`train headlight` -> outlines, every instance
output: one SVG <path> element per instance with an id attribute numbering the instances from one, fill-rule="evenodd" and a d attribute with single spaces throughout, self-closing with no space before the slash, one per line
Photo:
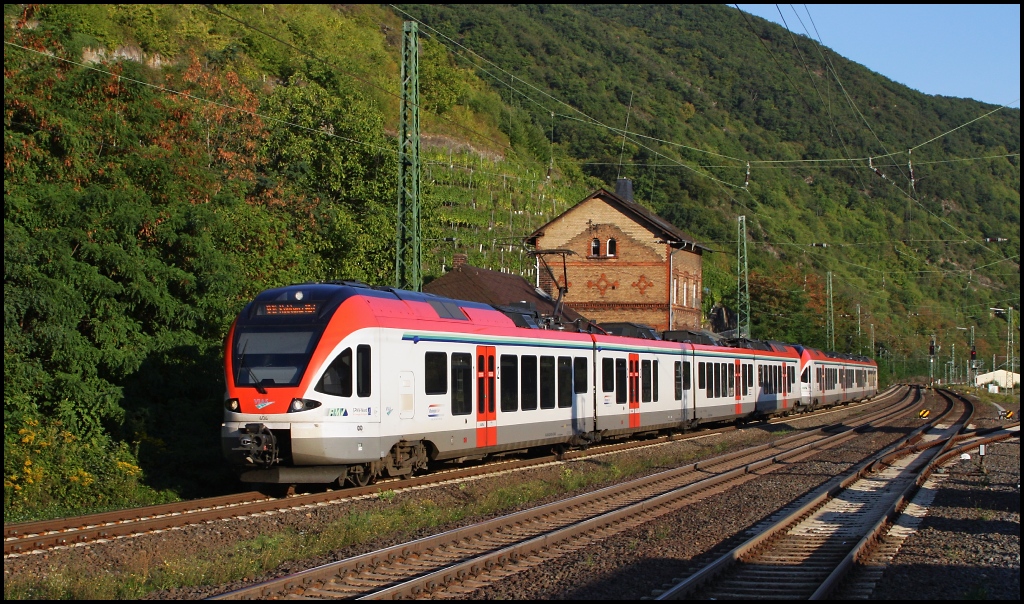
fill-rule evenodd
<path id="1" fill-rule="evenodd" d="M 235 398 L 232 398 L 225 400 L 225 404 L 224 402 L 225 409 L 231 412 L 239 412 L 239 399 Z"/>
<path id="2" fill-rule="evenodd" d="M 288 412 L 299 412 L 314 409 L 320 407 L 322 403 L 318 401 L 309 399 L 294 398 L 289 406 Z"/>

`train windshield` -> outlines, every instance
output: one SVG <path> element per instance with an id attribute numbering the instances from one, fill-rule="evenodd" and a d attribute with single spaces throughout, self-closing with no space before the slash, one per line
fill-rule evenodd
<path id="1" fill-rule="evenodd" d="M 236 328 L 232 351 L 233 378 L 236 386 L 254 386 L 258 388 L 280 386 L 294 386 L 299 383 L 324 327 L 312 325 L 298 329 L 294 326 L 278 327 L 259 325 Z"/>

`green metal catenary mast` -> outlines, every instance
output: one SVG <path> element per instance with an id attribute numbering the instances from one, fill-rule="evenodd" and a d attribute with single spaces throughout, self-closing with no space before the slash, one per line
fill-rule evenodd
<path id="1" fill-rule="evenodd" d="M 403 28 L 399 141 L 399 180 L 398 185 L 395 283 L 397 288 L 422 292 L 420 212 L 420 136 L 418 67 L 419 51 L 417 22 L 406 21 Z"/>
<path id="2" fill-rule="evenodd" d="M 737 266 L 737 332 L 738 337 L 750 338 L 750 300 L 748 284 L 746 232 L 745 216 L 738 216 Z"/>

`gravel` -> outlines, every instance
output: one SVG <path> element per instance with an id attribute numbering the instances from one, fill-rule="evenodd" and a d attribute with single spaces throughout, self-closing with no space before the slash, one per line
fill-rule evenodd
<path id="1" fill-rule="evenodd" d="M 648 596 L 699 563 L 708 552 L 728 547 L 775 509 L 804 494 L 882 446 L 899 438 L 906 430 L 866 434 L 851 443 L 821 453 L 662 517 L 555 558 L 525 561 L 502 579 L 432 595 L 436 598 L 492 599 L 633 599 Z M 1019 439 L 992 447 L 985 463 L 990 473 L 976 476 L 953 469 L 919 532 L 909 537 L 872 597 L 927 599 L 958 597 L 1012 598 L 1019 595 Z M 5 581 L 38 579 L 59 572 L 88 577 L 90 573 L 113 573 L 123 577 L 188 555 L 200 559 L 232 548 L 238 543 L 285 529 L 318 532 L 354 511 L 367 511 L 427 496 L 440 506 L 463 506 L 469 493 L 480 493 L 509 481 L 507 476 L 478 480 L 470 490 L 451 485 L 398 493 L 388 501 L 372 498 L 319 508 L 203 525 L 26 556 L 5 558 Z M 280 576 L 426 535 L 422 534 L 385 536 L 359 546 L 336 549 L 317 559 L 285 563 L 263 576 L 252 576 L 229 585 L 212 585 L 150 592 L 146 599 L 198 599 L 272 577 Z M 619 455 L 662 456 L 668 447 L 703 458 L 773 438 L 763 426 Z M 849 407 L 820 419 L 793 419 L 789 422 L 800 427 L 835 422 L 860 411 Z M 516 480 L 559 477 L 564 465 L 516 473 Z M 982 404 L 976 426 L 998 425 L 995 408 Z M 913 414 L 901 423 L 907 431 L 921 422 Z M 434 533 L 456 527 L 447 525 L 428 531 Z"/>

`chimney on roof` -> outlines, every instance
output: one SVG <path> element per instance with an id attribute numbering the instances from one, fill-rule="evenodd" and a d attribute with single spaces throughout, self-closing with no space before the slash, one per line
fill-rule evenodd
<path id="1" fill-rule="evenodd" d="M 467 263 L 468 259 L 468 255 L 464 253 L 457 253 L 453 255 L 453 270 L 459 268 Z"/>
<path id="2" fill-rule="evenodd" d="M 615 194 L 626 201 L 632 202 L 634 201 L 632 183 L 631 179 L 625 178 L 618 178 L 616 182 L 616 187 Z"/>

